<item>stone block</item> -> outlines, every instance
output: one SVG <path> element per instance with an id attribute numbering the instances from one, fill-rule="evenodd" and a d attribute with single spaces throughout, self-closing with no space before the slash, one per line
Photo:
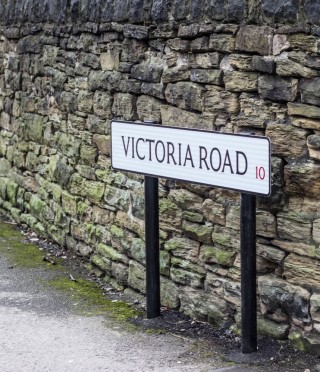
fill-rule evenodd
<path id="1" fill-rule="evenodd" d="M 213 34 L 210 36 L 209 43 L 209 50 L 227 53 L 233 53 L 235 49 L 235 45 L 236 39 L 233 35 L 227 34 Z"/>
<path id="2" fill-rule="evenodd" d="M 162 77 L 162 82 L 163 84 L 172 83 L 180 81 L 185 81 L 190 79 L 190 73 L 187 67 L 187 66 L 184 65 L 180 66 L 175 66 L 164 70 Z"/>
<path id="3" fill-rule="evenodd" d="M 283 261 L 286 256 L 286 252 L 285 251 L 270 245 L 262 244 L 257 244 L 257 255 L 263 258 L 268 261 L 276 263 L 276 264 L 281 265 Z"/>
<path id="4" fill-rule="evenodd" d="M 310 299 L 310 313 L 313 320 L 313 321 L 318 322 L 320 322 L 320 295 L 318 294 L 312 294 L 311 298 Z"/>
<path id="5" fill-rule="evenodd" d="M 316 135 L 312 135 L 308 136 L 307 140 L 307 144 L 310 158 L 317 160 L 320 160 L 320 136 L 315 134 Z"/>
<path id="6" fill-rule="evenodd" d="M 104 183 L 89 180 L 85 180 L 83 184 L 85 192 L 85 196 L 89 199 L 88 200 L 95 204 L 99 205 L 101 201 L 104 194 L 105 187 Z"/>
<path id="7" fill-rule="evenodd" d="M 258 77 L 259 75 L 253 72 L 252 72 L 231 71 L 233 72 L 225 72 L 223 80 L 224 80 L 225 86 L 227 90 L 235 92 L 246 92 L 257 91 L 258 89 Z"/>
<path id="8" fill-rule="evenodd" d="M 226 212 L 225 208 L 222 204 L 215 202 L 211 199 L 206 199 L 203 203 L 202 205 L 204 217 L 206 218 L 206 220 L 211 222 L 215 224 L 219 224 L 223 226 L 225 225 L 226 217 Z"/>
<path id="9" fill-rule="evenodd" d="M 302 51 L 314 53 L 318 53 L 320 47 L 318 37 L 304 33 L 295 33 L 288 35 L 288 41 L 291 49 L 297 49 Z"/>
<path id="10" fill-rule="evenodd" d="M 132 38 L 140 40 L 147 39 L 148 37 L 149 31 L 149 27 L 145 26 L 129 24 L 125 24 L 123 28 L 123 33 L 126 38 Z"/>
<path id="11" fill-rule="evenodd" d="M 203 200 L 200 196 L 189 191 L 184 189 L 174 189 L 169 191 L 168 199 L 172 201 L 181 208 L 184 209 L 191 211 L 200 212 L 202 211 L 202 204 Z"/>
<path id="12" fill-rule="evenodd" d="M 163 70 L 163 66 L 158 64 L 145 62 L 133 66 L 131 70 L 131 77 L 135 79 L 142 80 L 147 82 L 156 83 L 160 83 L 161 78 Z"/>
<path id="13" fill-rule="evenodd" d="M 191 52 L 203 52 L 210 51 L 211 48 L 209 46 L 209 37 L 207 36 L 201 36 L 203 37 L 199 37 L 192 40 L 190 44 L 190 48 Z"/>
<path id="14" fill-rule="evenodd" d="M 170 309 L 174 309 L 178 308 L 180 304 L 179 297 L 179 287 L 174 283 L 170 280 L 161 277 L 160 288 L 160 292 L 161 302 L 162 306 L 164 306 Z"/>
<path id="15" fill-rule="evenodd" d="M 285 259 L 284 264 L 284 272 L 283 274 L 286 278 L 288 282 L 297 285 L 301 286 L 305 288 L 309 288 L 318 291 L 320 290 L 320 261 L 312 258 L 304 257 L 300 256 L 296 254 L 292 253 Z"/>
<path id="16" fill-rule="evenodd" d="M 295 253 L 301 256 L 305 256 L 314 258 L 319 257 L 319 251 L 315 245 L 311 245 L 300 242 L 296 242 L 281 240 L 276 239 L 271 241 L 274 246 L 281 248 L 284 251 L 290 253 Z"/>
<path id="17" fill-rule="evenodd" d="M 209 112 L 215 114 L 237 114 L 240 108 L 238 95 L 235 93 L 228 92 L 222 88 L 210 86 L 206 86 L 207 89 L 204 96 L 204 111 Z"/>
<path id="18" fill-rule="evenodd" d="M 257 235 L 269 238 L 274 238 L 276 235 L 276 221 L 275 216 L 271 213 L 267 211 L 257 210 L 256 215 L 256 229 Z"/>
<path id="19" fill-rule="evenodd" d="M 184 231 L 186 236 L 192 239 L 194 239 L 206 244 L 212 244 L 212 238 L 213 228 L 212 226 L 202 225 L 194 223 L 187 221 L 183 221 L 182 227 Z"/>
<path id="20" fill-rule="evenodd" d="M 290 327 L 288 323 L 280 323 L 280 324 L 273 321 L 271 321 L 267 319 L 258 317 L 257 322 L 257 326 L 258 334 L 271 337 L 270 336 L 275 339 L 281 340 L 285 340 L 287 339 Z"/>
<path id="21" fill-rule="evenodd" d="M 147 95 L 155 97 L 155 98 L 164 99 L 164 85 L 161 83 L 158 84 L 154 83 L 149 83 L 143 82 L 141 86 L 141 93 Z"/>
<path id="22" fill-rule="evenodd" d="M 130 203 L 130 194 L 129 190 L 123 190 L 107 185 L 105 191 L 104 199 L 107 204 L 111 206 L 113 206 L 125 211 L 128 211 Z"/>
<path id="23" fill-rule="evenodd" d="M 304 103 L 313 105 L 320 106 L 320 90 L 319 86 L 320 78 L 316 78 L 312 79 L 301 79 L 299 85 L 299 90 L 301 94 L 301 102 Z"/>
<path id="24" fill-rule="evenodd" d="M 170 279 L 177 283 L 194 288 L 202 288 L 203 286 L 204 280 L 204 276 L 200 274 L 188 271 L 183 269 L 177 268 L 172 267 L 170 271 Z"/>
<path id="25" fill-rule="evenodd" d="M 130 260 L 129 265 L 129 269 L 128 282 L 129 286 L 142 293 L 145 293 L 146 289 L 146 275 L 144 266 L 133 260 Z"/>
<path id="26" fill-rule="evenodd" d="M 168 102 L 175 105 L 182 109 L 193 110 L 201 112 L 203 107 L 203 101 L 204 87 L 199 84 L 194 83 L 190 82 L 179 82 L 175 84 L 168 84 L 165 93 L 165 97 Z"/>
<path id="27" fill-rule="evenodd" d="M 114 262 L 121 262 L 125 264 L 129 264 L 129 260 L 127 256 L 123 254 L 120 253 L 112 247 L 108 245 L 101 243 L 100 243 L 97 248 L 97 254 L 98 252 L 101 256 L 106 258 Z"/>
<path id="28" fill-rule="evenodd" d="M 202 245 L 200 249 L 200 253 L 199 258 L 202 262 L 211 264 L 214 263 L 224 266 L 232 266 L 237 252 L 225 250 L 212 246 Z"/>
<path id="29" fill-rule="evenodd" d="M 296 21 L 299 11 L 299 0 L 282 0 L 275 2 L 271 0 L 264 0 L 262 6 L 263 12 L 266 17 L 271 18 L 275 22 L 281 22 Z"/>
<path id="30" fill-rule="evenodd" d="M 226 301 L 224 301 L 221 297 L 217 296 L 213 296 L 213 294 L 193 289 L 193 288 L 186 287 L 181 289 L 180 300 L 181 304 L 180 307 L 180 311 L 192 317 L 196 318 L 200 320 L 209 321 L 212 325 L 220 326 L 227 320 L 228 316 Z"/>
<path id="31" fill-rule="evenodd" d="M 175 256 L 183 258 L 192 262 L 197 262 L 198 258 L 200 243 L 194 240 L 188 238 L 180 237 L 174 237 L 165 242 L 164 248 Z"/>
<path id="32" fill-rule="evenodd" d="M 136 98 L 134 95 L 125 93 L 116 93 L 114 96 L 114 100 L 113 104 L 112 109 L 113 114 L 117 117 L 122 118 L 126 120 L 134 120 L 136 117 Z"/>
<path id="33" fill-rule="evenodd" d="M 166 106 L 162 105 L 161 108 L 161 117 L 163 125 L 169 125 L 177 127 L 183 127 L 201 129 L 208 130 L 212 129 L 213 124 L 209 122 L 206 118 L 199 114 L 194 113 L 174 107 L 170 106 Z"/>
<path id="34" fill-rule="evenodd" d="M 310 293 L 306 289 L 287 283 L 285 280 L 270 276 L 260 276 L 258 279 L 258 288 L 261 308 L 261 312 L 269 318 L 279 321 L 287 321 L 289 317 L 292 317 L 294 322 L 303 326 L 309 324 L 311 320 L 309 310 Z"/>
<path id="35" fill-rule="evenodd" d="M 272 145 L 272 154 L 292 159 L 300 157 L 305 156 L 307 152 L 306 140 L 309 132 L 305 129 L 295 128 L 293 125 L 283 124 L 269 123 L 266 129 L 266 135 L 270 138 Z"/>
<path id="36" fill-rule="evenodd" d="M 295 101 L 298 91 L 298 80 L 293 78 L 284 78 L 277 76 L 269 76 L 265 75 L 259 77 L 258 88 L 259 94 L 265 99 L 270 99 L 276 101 Z"/>
<path id="37" fill-rule="evenodd" d="M 319 3 L 312 0 L 305 0 L 304 7 L 304 11 L 309 22 L 312 23 L 317 23 L 319 22 L 320 14 L 320 5 Z"/>
<path id="38" fill-rule="evenodd" d="M 312 228 L 311 222 L 307 218 L 302 215 L 298 215 L 297 213 L 288 213 L 282 212 L 277 214 L 277 227 L 280 238 L 285 239 L 292 241 L 298 241 L 302 242 L 309 243 L 311 238 L 311 226 Z"/>
<path id="39" fill-rule="evenodd" d="M 312 78 L 317 77 L 319 73 L 315 70 L 305 66 L 302 64 L 298 62 L 293 61 L 288 57 L 288 53 L 282 53 L 280 56 L 275 59 L 276 65 L 276 73 L 281 76 L 297 77 Z M 300 87 L 304 84 L 300 82 L 299 89 L 304 89 Z"/>
<path id="40" fill-rule="evenodd" d="M 196 69 L 202 69 L 219 68 L 220 63 L 221 59 L 221 55 L 217 52 L 208 52 L 206 53 L 196 53 L 190 54 L 189 59 L 189 63 L 191 68 Z"/>
<path id="41" fill-rule="evenodd" d="M 188 40 L 183 39 L 179 38 L 175 38 L 173 39 L 169 39 L 167 42 L 167 46 L 171 49 L 175 51 L 186 52 L 188 52 L 190 47 L 190 41 Z"/>
<path id="42" fill-rule="evenodd" d="M 227 3 L 226 9 L 227 15 L 227 19 L 231 21 L 237 21 L 241 22 L 244 18 L 245 16 L 246 4 L 245 0 L 232 0 Z"/>
<path id="43" fill-rule="evenodd" d="M 159 202 L 159 217 L 160 225 L 163 230 L 169 231 L 173 229 L 178 230 L 178 232 L 181 227 L 182 221 L 182 211 L 176 204 L 171 201 L 167 199 L 160 199 Z"/>
<path id="44" fill-rule="evenodd" d="M 111 152 L 111 140 L 110 136 L 107 136 L 98 134 L 94 134 L 93 137 L 93 145 L 94 143 L 97 147 L 100 153 L 110 156 Z"/>
<path id="45" fill-rule="evenodd" d="M 165 0 L 155 0 L 152 2 L 151 15 L 153 20 L 157 22 L 160 22 L 167 21 L 168 17 L 167 5 L 167 1 Z"/>
<path id="46" fill-rule="evenodd" d="M 138 97 L 136 104 L 137 108 L 137 112 L 139 120 L 143 122 L 145 120 L 151 120 L 157 122 L 161 122 L 161 105 L 162 105 L 161 101 L 160 101 L 155 98 L 144 95 L 142 95 Z"/>
<path id="47" fill-rule="evenodd" d="M 275 72 L 276 66 L 275 62 L 274 62 L 273 58 L 268 57 L 256 56 L 252 56 L 252 69 L 256 71 L 263 72 L 265 72 L 269 74 L 273 74 Z"/>
<path id="48" fill-rule="evenodd" d="M 313 106 L 300 103 L 290 103 L 289 101 L 288 106 L 288 113 L 289 115 L 293 115 L 305 117 L 313 119 L 320 119 L 320 108 L 318 107 Z M 309 121 L 309 119 L 306 123 L 311 125 L 313 127 L 309 129 L 316 129 L 317 127 L 317 121 Z M 298 118 L 293 118 L 294 122 L 297 123 L 301 123 L 301 125 L 297 125 L 303 127 L 304 119 Z"/>
<path id="49" fill-rule="evenodd" d="M 111 269 L 111 275 L 116 279 L 117 283 L 121 285 L 126 286 L 128 285 L 128 266 L 123 264 L 124 263 L 112 262 Z"/>
<path id="50" fill-rule="evenodd" d="M 221 70 L 215 69 L 192 69 L 190 72 L 190 81 L 200 83 L 207 84 L 222 85 L 223 81 L 222 76 L 223 78 L 222 72 Z"/>
<path id="51" fill-rule="evenodd" d="M 293 163 L 285 166 L 284 170 L 285 178 L 285 188 L 286 192 L 291 193 L 305 195 L 313 198 L 317 198 L 320 192 L 320 164 L 308 163 L 301 164 L 297 163 Z"/>
<path id="52" fill-rule="evenodd" d="M 271 27 L 265 26 L 245 25 L 240 27 L 240 29 L 236 37 L 235 48 L 238 50 L 253 53 L 257 53 L 261 55 L 272 55 L 272 46 L 273 30 Z"/>

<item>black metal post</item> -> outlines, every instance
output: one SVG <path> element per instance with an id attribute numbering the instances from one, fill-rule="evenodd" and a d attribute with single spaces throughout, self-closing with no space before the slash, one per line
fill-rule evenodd
<path id="1" fill-rule="evenodd" d="M 146 255 L 146 291 L 147 313 L 147 319 L 158 317 L 160 314 L 160 269 L 159 246 L 159 214 L 158 191 L 158 178 L 146 176 L 144 177 L 145 184 L 145 233 Z"/>
<path id="2" fill-rule="evenodd" d="M 240 218 L 241 240 L 241 307 L 242 347 L 242 353 L 246 354 L 258 351 L 257 350 L 257 310 L 256 287 L 256 196 L 243 193 L 241 195 L 241 214 Z"/>

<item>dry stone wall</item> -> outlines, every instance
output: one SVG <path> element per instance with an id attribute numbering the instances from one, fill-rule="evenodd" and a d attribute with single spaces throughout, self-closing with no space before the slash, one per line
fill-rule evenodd
<path id="1" fill-rule="evenodd" d="M 166 125 L 230 132 L 247 132 L 270 136 L 272 145 L 272 196 L 258 199 L 257 227 L 259 330 L 278 338 L 292 338 L 299 346 L 315 351 L 319 350 L 320 336 L 320 26 L 320 4 L 311 0 L 260 1 L 250 0 L 190 0 L 186 1 L 144 0 L 118 1 L 0 0 L 0 207 L 18 221 L 85 257 L 95 273 L 119 288 L 145 294 L 144 209 L 142 176 L 112 171 L 110 163 L 110 119 L 116 118 L 130 121 L 152 119 Z M 239 194 L 231 191 L 173 181 L 160 180 L 161 274 L 162 304 L 219 325 L 230 324 L 237 330 L 240 307 Z"/>

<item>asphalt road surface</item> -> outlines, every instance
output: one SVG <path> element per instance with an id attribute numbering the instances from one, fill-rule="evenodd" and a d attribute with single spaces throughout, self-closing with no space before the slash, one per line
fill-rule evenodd
<path id="1" fill-rule="evenodd" d="M 235 367 L 225 363 L 220 359 L 207 358 L 202 354 L 197 340 L 182 338 L 167 334 L 149 334 L 141 330 L 129 330 L 124 324 L 116 322 L 104 316 L 85 316 L 78 313 L 76 304 L 63 292 L 49 288 L 44 284 L 58 272 L 43 268 L 24 268 L 9 261 L 4 253 L 0 255 L 0 372 L 54 372 L 142 371 L 248 371 L 248 368 Z M 1 238 L 0 244 L 10 250 L 10 241 Z"/>

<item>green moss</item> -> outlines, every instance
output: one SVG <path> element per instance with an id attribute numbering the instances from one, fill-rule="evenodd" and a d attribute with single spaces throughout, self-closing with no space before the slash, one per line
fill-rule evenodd
<path id="1" fill-rule="evenodd" d="M 0 223 L 0 252 L 6 256 L 12 264 L 21 267 L 29 268 L 33 268 L 43 266 L 47 266 L 51 268 L 57 268 L 57 266 L 44 261 L 43 259 L 44 255 L 39 249 L 36 245 L 29 243 L 24 242 L 21 233 L 13 228 L 10 224 Z"/>
<path id="2" fill-rule="evenodd" d="M 212 239 L 214 243 L 219 244 L 225 246 L 229 246 L 231 244 L 231 240 L 230 236 L 225 234 L 219 233 L 213 233 L 212 235 Z"/>
<path id="3" fill-rule="evenodd" d="M 131 318 L 141 315 L 142 314 L 123 301 L 114 301 L 106 299 L 102 291 L 96 283 L 90 282 L 84 279 L 80 279 L 73 281 L 66 277 L 59 277 L 48 282 L 48 285 L 56 289 L 62 290 L 79 303 L 79 308 L 82 314 L 90 316 L 91 315 L 108 315 L 108 317 L 118 321 L 125 321 Z"/>
<path id="4" fill-rule="evenodd" d="M 124 230 L 115 225 L 112 225 L 110 231 L 112 235 L 113 236 L 117 238 L 123 238 L 125 234 L 124 235 Z"/>
<path id="5" fill-rule="evenodd" d="M 162 213 L 163 213 L 167 211 L 177 210 L 178 209 L 177 205 L 170 201 L 171 200 L 165 199 L 160 199 L 159 202 L 159 212 Z"/>

